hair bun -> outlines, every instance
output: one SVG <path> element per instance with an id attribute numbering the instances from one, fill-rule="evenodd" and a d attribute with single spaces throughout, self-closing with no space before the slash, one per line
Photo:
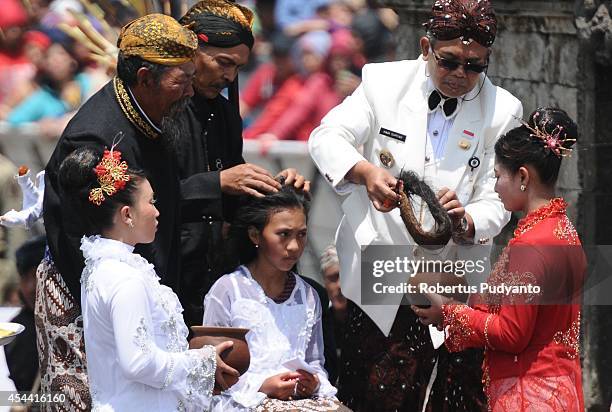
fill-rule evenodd
<path id="1" fill-rule="evenodd" d="M 528 123 L 529 127 L 543 131 L 550 135 L 554 135 L 558 134 L 559 141 L 564 149 L 570 149 L 575 143 L 578 137 L 578 128 L 576 124 L 564 110 L 557 108 L 539 108 L 534 111 L 530 117 Z"/>
<path id="2" fill-rule="evenodd" d="M 64 192 L 78 196 L 83 193 L 84 188 L 88 192 L 89 188 L 97 181 L 97 177 L 94 171 L 94 169 L 101 159 L 101 152 L 90 147 L 81 147 L 69 154 L 62 162 L 58 171 L 60 185 Z"/>

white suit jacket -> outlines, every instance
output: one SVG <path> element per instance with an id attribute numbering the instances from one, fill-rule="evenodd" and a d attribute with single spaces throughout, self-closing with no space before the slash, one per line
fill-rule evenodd
<path id="1" fill-rule="evenodd" d="M 362 83 L 355 92 L 325 116 L 320 126 L 313 131 L 309 140 L 309 150 L 315 164 L 338 194 L 347 195 L 342 204 L 344 215 L 336 235 L 336 244 L 341 267 L 340 276 L 343 294 L 358 304 L 361 300 L 361 247 L 374 244 L 397 245 L 414 245 L 396 209 L 386 214 L 376 210 L 369 199 L 365 187 L 348 182 L 343 176 L 359 161 L 366 160 L 381 168 L 380 151 L 387 149 L 394 157 L 394 165 L 386 170 L 397 177 L 401 169 L 414 171 L 422 177 L 425 166 L 425 151 L 428 116 L 426 62 L 420 58 L 416 60 L 371 64 L 364 66 Z M 455 119 L 433 182 L 427 182 L 436 188 L 447 187 L 456 191 L 459 199 L 474 220 L 476 244 L 490 244 L 510 218 L 494 190 L 494 145 L 499 136 L 518 124 L 516 117 L 522 117 L 522 106 L 519 100 L 503 89 L 495 86 L 486 78 L 480 94 L 477 87 L 466 96 Z M 393 305 L 360 305 L 387 336 L 390 330 L 400 301 Z M 467 163 L 472 156 L 479 157 L 480 165 L 473 170 Z M 356 149 L 363 144 L 363 155 Z"/>

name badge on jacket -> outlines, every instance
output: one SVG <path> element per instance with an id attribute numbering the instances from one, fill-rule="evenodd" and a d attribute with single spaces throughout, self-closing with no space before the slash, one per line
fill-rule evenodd
<path id="1" fill-rule="evenodd" d="M 406 135 L 384 128 L 381 127 L 380 131 L 379 132 L 380 134 L 394 139 L 403 142 L 407 141 L 406 140 Z"/>

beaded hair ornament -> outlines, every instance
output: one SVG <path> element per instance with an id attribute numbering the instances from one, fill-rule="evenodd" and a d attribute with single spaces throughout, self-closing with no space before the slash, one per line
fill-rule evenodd
<path id="1" fill-rule="evenodd" d="M 125 160 L 121 161 L 121 152 L 114 149 L 114 144 L 111 150 L 105 150 L 101 160 L 94 169 L 98 179 L 99 187 L 91 189 L 89 195 L 89 200 L 99 207 L 105 199 L 105 195 L 109 197 L 112 196 L 120 190 L 124 189 L 126 185 L 130 180 L 130 176 L 127 172 L 128 166 Z"/>
<path id="2" fill-rule="evenodd" d="M 547 152 L 547 153 L 552 152 L 559 158 L 569 156 L 571 156 L 572 150 L 573 149 L 565 147 L 565 143 L 571 143 L 576 142 L 576 139 L 560 137 L 564 129 L 564 127 L 557 125 L 550 133 L 546 131 L 546 126 L 550 123 L 547 119 L 540 128 L 537 121 L 541 113 L 537 112 L 533 116 L 535 127 L 533 127 L 522 119 L 518 120 L 531 132 L 530 136 L 537 138 L 542 142 Z"/>

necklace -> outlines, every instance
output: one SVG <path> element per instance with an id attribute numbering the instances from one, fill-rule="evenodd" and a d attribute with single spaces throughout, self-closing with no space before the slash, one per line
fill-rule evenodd
<path id="1" fill-rule="evenodd" d="M 273 301 L 276 303 L 280 303 L 275 301 L 285 294 L 287 286 L 290 281 L 290 277 L 292 276 L 289 272 L 284 275 L 283 282 L 283 288 L 280 293 L 275 296 L 268 294 L 262 284 L 258 281 L 256 276 L 252 270 L 245 265 L 247 275 L 251 280 L 255 282 L 260 293 L 260 302 L 265 303 L 268 299 Z M 293 286 L 295 286 L 295 282 L 293 282 Z M 293 287 L 290 289 L 293 290 Z"/>

